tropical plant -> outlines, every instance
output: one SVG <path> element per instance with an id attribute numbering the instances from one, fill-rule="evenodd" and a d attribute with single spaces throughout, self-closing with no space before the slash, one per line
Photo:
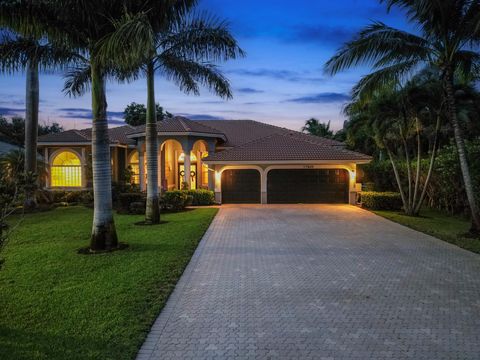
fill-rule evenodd
<path id="1" fill-rule="evenodd" d="M 22 70 L 26 72 L 26 108 L 24 132 L 25 156 L 25 172 L 34 172 L 36 168 L 39 104 L 39 71 L 62 68 L 75 60 L 74 54 L 63 46 L 49 42 L 42 36 L 41 30 L 33 26 L 33 15 L 28 6 L 12 6 L 12 1 L 0 1 L 0 27 L 9 27 L 0 31 L 0 71 L 6 73 L 18 72 Z M 36 207 L 36 201 L 35 197 L 26 196 L 24 205 L 27 209 Z"/>
<path id="2" fill-rule="evenodd" d="M 127 124 L 134 126 L 145 125 L 146 121 L 146 115 L 147 111 L 145 105 L 132 102 L 131 104 L 127 105 L 124 111 L 124 119 Z M 170 118 L 174 116 L 165 110 L 157 103 L 156 106 L 156 120 L 159 121 L 163 120 L 166 117 Z"/>
<path id="3" fill-rule="evenodd" d="M 359 97 L 346 108 L 346 114 L 353 118 L 356 124 L 366 128 L 372 133 L 378 147 L 385 150 L 392 165 L 399 192 L 401 196 L 405 213 L 409 215 L 418 215 L 424 200 L 432 173 L 438 148 L 438 135 L 441 127 L 444 104 L 441 95 L 441 84 L 430 77 L 431 73 L 426 71 L 411 80 L 403 87 L 378 89 L 367 97 Z M 430 156 L 429 166 L 426 175 L 422 177 L 422 157 L 425 150 Z M 399 166 L 405 162 L 406 174 L 406 181 L 403 181 L 403 172 Z M 427 130 L 432 127 L 431 140 Z M 429 140 L 426 149 L 424 143 L 425 139 Z"/>
<path id="4" fill-rule="evenodd" d="M 236 58 L 244 54 L 229 31 L 226 23 L 211 17 L 198 15 L 193 12 L 196 1 L 185 0 L 173 2 L 152 0 L 143 2 L 138 8 L 130 8 L 121 20 L 114 23 L 116 30 L 103 40 L 102 52 L 105 59 L 128 60 L 127 68 L 135 67 L 144 72 L 147 79 L 146 140 L 147 170 L 147 197 L 145 217 L 145 223 L 155 224 L 160 222 L 158 187 L 158 149 L 154 85 L 155 73 L 159 72 L 165 76 L 167 80 L 173 80 L 183 92 L 199 95 L 199 85 L 205 86 L 219 96 L 225 98 L 231 98 L 232 94 L 228 80 L 221 73 L 214 63 Z"/>
<path id="5" fill-rule="evenodd" d="M 118 247 L 118 240 L 114 222 L 112 209 L 110 143 L 108 133 L 107 108 L 105 84 L 107 78 L 124 80 L 128 74 L 120 72 L 113 62 L 100 61 L 98 51 L 101 40 L 115 30 L 113 22 L 122 18 L 126 7 L 130 4 L 138 5 L 138 1 L 128 1 L 104 0 L 95 2 L 89 1 L 63 0 L 38 0 L 25 3 L 15 1 L 19 8 L 27 7 L 34 15 L 35 25 L 45 30 L 45 36 L 50 42 L 66 44 L 79 60 L 74 68 L 68 72 L 64 90 L 71 95 L 78 96 L 90 90 L 92 98 L 92 162 L 94 197 L 94 214 L 90 247 L 90 251 L 111 250 Z"/>
<path id="6" fill-rule="evenodd" d="M 325 123 L 320 122 L 318 119 L 312 118 L 308 120 L 307 120 L 305 124 L 302 128 L 302 131 L 311 135 L 327 138 L 333 138 L 334 134 L 330 127 L 331 122 Z"/>
<path id="7" fill-rule="evenodd" d="M 472 232 L 480 233 L 480 214 L 474 191 L 465 148 L 463 133 L 457 114 L 454 90 L 455 75 L 470 78 L 480 76 L 480 55 L 476 50 L 480 44 L 480 0 L 381 0 L 382 3 L 386 3 L 389 11 L 394 5 L 404 10 L 409 21 L 419 29 L 419 35 L 394 28 L 380 22 L 375 22 L 363 29 L 353 40 L 346 43 L 325 65 L 325 70 L 332 75 L 352 67 L 364 64 L 373 66 L 374 72 L 364 77 L 354 90 L 354 95 L 377 88 L 382 84 L 389 84 L 393 82 L 401 82 L 421 66 L 434 66 L 440 69 L 440 78 L 443 82 L 449 121 L 453 128 L 466 192 L 470 207 L 472 220 Z"/>

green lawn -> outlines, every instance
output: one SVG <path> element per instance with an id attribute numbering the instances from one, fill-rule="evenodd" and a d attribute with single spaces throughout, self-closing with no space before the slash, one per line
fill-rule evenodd
<path id="1" fill-rule="evenodd" d="M 142 220 L 142 216 L 116 216 L 116 225 L 120 240 L 130 245 L 128 249 L 107 254 L 93 255 L 78 255 L 77 249 L 87 246 L 91 227 L 92 211 L 82 207 L 59 208 L 49 212 L 27 215 L 2 254 L 6 261 L 0 273 L 0 359 L 132 359 L 183 271 L 198 243 L 216 213 L 217 209 L 198 209 L 181 213 L 162 215 L 168 223 L 153 227 L 135 226 L 135 222 Z"/>
<path id="2" fill-rule="evenodd" d="M 450 216 L 442 212 L 431 209 L 423 209 L 420 217 L 410 217 L 396 211 L 373 211 L 377 214 L 388 219 L 433 236 L 458 246 L 476 253 L 480 253 L 480 239 L 467 238 L 460 235 L 467 233 L 470 227 L 470 222 L 465 218 L 457 216 Z"/>

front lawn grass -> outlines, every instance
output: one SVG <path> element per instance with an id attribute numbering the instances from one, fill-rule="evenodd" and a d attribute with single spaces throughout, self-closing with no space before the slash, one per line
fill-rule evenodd
<path id="1" fill-rule="evenodd" d="M 462 235 L 467 233 L 471 225 L 469 220 L 459 216 L 451 216 L 437 210 L 425 208 L 421 212 L 419 217 L 415 217 L 407 216 L 397 211 L 374 211 L 374 213 L 393 221 L 433 236 L 473 252 L 480 253 L 480 238 L 469 238 Z"/>
<path id="2" fill-rule="evenodd" d="M 141 345 L 152 323 L 158 314 L 190 259 L 197 245 L 216 213 L 216 209 L 197 209 L 180 213 L 166 214 L 162 216 L 167 223 L 156 226 L 137 226 L 133 223 L 143 220 L 143 216 L 120 215 L 115 218 L 119 240 L 130 245 L 127 249 L 106 254 L 80 255 L 77 250 L 88 245 L 93 213 L 90 209 L 81 207 L 59 208 L 49 212 L 27 215 L 1 255 L 6 260 L 0 272 L 0 359 L 132 359 Z"/>

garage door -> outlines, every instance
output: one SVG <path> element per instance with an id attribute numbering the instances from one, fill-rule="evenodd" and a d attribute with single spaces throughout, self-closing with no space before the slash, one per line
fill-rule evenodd
<path id="1" fill-rule="evenodd" d="M 261 203 L 260 176 L 259 171 L 251 169 L 247 170 L 225 170 L 222 174 L 222 203 L 228 204 L 229 203 Z"/>
<path id="2" fill-rule="evenodd" d="M 278 169 L 269 171 L 267 179 L 267 195 L 268 203 L 348 203 L 348 185 L 349 179 L 347 170 L 342 169 Z"/>

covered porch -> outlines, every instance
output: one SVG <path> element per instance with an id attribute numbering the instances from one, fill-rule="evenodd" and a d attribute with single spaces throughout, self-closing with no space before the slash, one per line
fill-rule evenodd
<path id="1" fill-rule="evenodd" d="M 159 182 L 158 187 L 161 192 L 174 190 L 191 189 L 209 189 L 213 190 L 215 186 L 215 178 L 214 173 L 203 160 L 208 156 L 209 152 L 214 152 L 216 140 L 211 138 L 203 138 L 195 136 L 158 136 L 159 148 L 158 155 L 158 176 Z M 138 185 L 142 191 L 146 191 L 147 177 L 147 159 L 144 139 L 138 139 L 136 148 L 131 151 L 128 160 L 128 165 L 131 172 L 131 182 Z"/>

